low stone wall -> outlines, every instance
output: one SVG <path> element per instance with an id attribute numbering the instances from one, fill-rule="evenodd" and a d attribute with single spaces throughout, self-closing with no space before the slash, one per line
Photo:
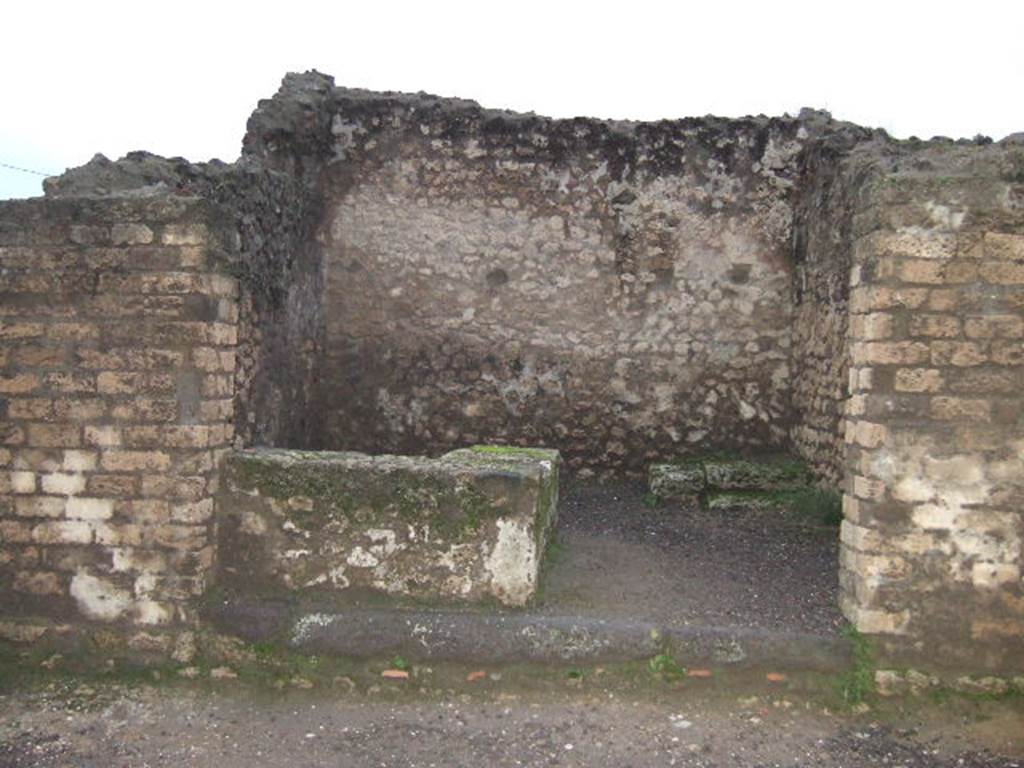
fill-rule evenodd
<path id="1" fill-rule="evenodd" d="M 493 599 L 508 605 L 524 605 L 534 595 L 550 526 L 555 522 L 560 456 L 553 450 L 480 447 L 452 452 L 438 459 L 265 449 L 235 452 L 226 459 L 223 487 L 217 498 L 219 585 L 226 590 L 268 596 L 355 598 L 370 592 L 420 600 L 469 602 Z"/>
<path id="2" fill-rule="evenodd" d="M 224 273 L 238 242 L 218 207 L 193 197 L 160 197 L 25 201 L 0 203 L 0 601 L 3 619 L 39 624 L 161 626 L 192 623 L 191 601 L 205 590 L 213 561 L 212 522 L 217 463 L 232 437 L 237 305 L 237 281 Z M 17 638 L 35 637 L 42 629 L 13 629 Z"/>
<path id="3" fill-rule="evenodd" d="M 1024 667 L 1024 584 L 1021 565 L 1024 536 L 1024 208 L 1024 148 L 1012 145 L 981 148 L 933 148 L 879 162 L 877 178 L 862 189 L 854 224 L 854 265 L 851 277 L 851 364 L 847 430 L 845 521 L 842 528 L 841 574 L 843 611 L 859 631 L 873 635 L 886 657 L 932 670 L 943 667 L 1019 674 Z"/>

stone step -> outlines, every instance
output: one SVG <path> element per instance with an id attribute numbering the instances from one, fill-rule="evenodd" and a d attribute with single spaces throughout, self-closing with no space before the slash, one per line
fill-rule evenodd
<path id="1" fill-rule="evenodd" d="M 610 663 L 649 659 L 665 653 L 685 667 L 770 667 L 777 670 L 838 672 L 848 668 L 851 660 L 850 642 L 840 636 L 719 626 L 669 626 L 653 621 L 516 612 L 373 608 L 305 607 L 299 611 L 286 602 L 233 597 L 207 607 L 207 617 L 221 630 L 250 642 L 282 641 L 295 652 L 365 658 L 399 655 L 414 661 L 449 661 L 484 664 L 531 663 L 570 664 Z"/>

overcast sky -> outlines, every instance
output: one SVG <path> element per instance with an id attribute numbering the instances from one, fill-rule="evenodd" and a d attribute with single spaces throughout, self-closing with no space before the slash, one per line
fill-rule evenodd
<path id="1" fill-rule="evenodd" d="M 484 105 L 550 115 L 656 119 L 696 115 L 795 114 L 803 105 L 827 109 L 839 118 L 886 129 L 895 136 L 1001 137 L 1024 128 L 1024 2 L 1017 0 L 959 2 L 787 1 L 616 2 L 547 0 L 376 2 L 229 2 L 181 0 L 165 2 L 11 2 L 4 7 L 0 53 L 3 115 L 0 119 L 0 162 L 50 174 L 84 163 L 97 151 L 115 159 L 136 148 L 198 160 L 237 158 L 246 120 L 258 100 L 274 94 L 285 71 L 316 69 L 334 76 L 337 84 L 381 90 L 422 91 L 474 99 Z M 0 167 L 0 198 L 39 195 L 41 176 Z"/>

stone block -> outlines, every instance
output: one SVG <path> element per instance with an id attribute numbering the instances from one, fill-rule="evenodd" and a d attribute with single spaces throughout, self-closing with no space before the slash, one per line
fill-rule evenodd
<path id="1" fill-rule="evenodd" d="M 170 460 L 169 455 L 161 451 L 110 450 L 103 453 L 101 461 L 102 466 L 106 471 L 117 472 L 150 471 L 167 470 L 170 466 Z"/>
<path id="2" fill-rule="evenodd" d="M 147 244 L 153 242 L 153 231 L 147 226 L 143 224 L 133 223 L 123 223 L 121 224 L 114 224 L 111 228 L 111 241 L 116 245 Z"/>
<path id="3" fill-rule="evenodd" d="M 704 498 L 705 507 L 710 510 L 744 510 L 755 511 L 780 509 L 786 505 L 786 501 L 782 495 L 747 491 L 709 491 Z"/>
<path id="4" fill-rule="evenodd" d="M 956 337 L 960 334 L 961 326 L 960 320 L 956 316 L 935 314 L 913 315 L 909 322 L 909 332 L 911 336 L 950 338 Z"/>
<path id="5" fill-rule="evenodd" d="M 556 516 L 560 456 L 553 450 L 478 446 L 446 454 L 438 459 L 270 449 L 238 451 L 228 455 L 223 465 L 224 483 L 215 503 L 219 534 L 219 583 L 232 589 L 297 594 L 316 593 L 346 599 L 368 592 L 409 599 L 466 602 L 494 599 L 508 605 L 524 605 L 534 596 L 549 529 Z"/>
<path id="6" fill-rule="evenodd" d="M 810 472 L 803 462 L 781 454 L 772 454 L 747 458 L 707 458 L 703 462 L 708 490 L 731 491 L 766 491 L 790 489 L 807 486 L 810 481 Z"/>
<path id="7" fill-rule="evenodd" d="M 898 392 L 936 392 L 942 389 L 944 382 L 941 371 L 936 369 L 918 368 L 904 368 L 896 371 L 894 382 L 894 389 Z"/>
<path id="8" fill-rule="evenodd" d="M 985 347 L 981 344 L 972 342 L 936 341 L 931 343 L 930 357 L 932 365 L 950 365 L 960 367 L 968 367 L 983 364 L 989 359 Z"/>
<path id="9" fill-rule="evenodd" d="M 988 283 L 996 285 L 1017 285 L 1024 284 L 1024 264 L 1013 261 L 986 261 L 981 264 L 979 272 L 981 279 Z"/>
<path id="10" fill-rule="evenodd" d="M 1024 317 L 1013 315 L 987 315 L 987 316 L 967 318 L 965 324 L 965 335 L 969 338 L 1021 338 L 1024 334 Z"/>
<path id="11" fill-rule="evenodd" d="M 169 224 L 164 227 L 161 239 L 164 244 L 175 246 L 204 245 L 210 233 L 204 225 L 192 224 Z"/>
<path id="12" fill-rule="evenodd" d="M 33 495 L 16 499 L 15 504 L 16 514 L 22 517 L 36 517 L 57 518 L 63 516 L 66 502 L 64 498 Z"/>
<path id="13" fill-rule="evenodd" d="M 660 499 L 673 500 L 681 500 L 690 499 L 700 495 L 704 491 L 706 484 L 703 464 L 697 461 L 672 464 L 655 464 L 650 467 L 648 473 L 648 483 L 649 491 Z"/>
<path id="14" fill-rule="evenodd" d="M 10 473 L 9 492 L 17 494 L 34 494 L 36 491 L 36 477 L 35 473 L 28 471 L 15 471 Z"/>
<path id="15" fill-rule="evenodd" d="M 108 519 L 113 515 L 114 502 L 108 499 L 77 497 L 67 500 L 65 515 L 70 519 L 91 520 L 103 520 Z"/>
<path id="16" fill-rule="evenodd" d="M 0 375 L 0 394 L 10 395 L 13 394 L 22 394 L 36 390 L 41 382 L 36 374 L 25 374 Z"/>
<path id="17" fill-rule="evenodd" d="M 18 572 L 14 578 L 13 591 L 37 595 L 52 595 L 61 594 L 62 590 L 61 584 L 58 574 L 51 572 Z"/>
<path id="18" fill-rule="evenodd" d="M 86 489 L 86 480 L 83 474 L 76 473 L 54 473 L 41 476 L 41 485 L 43 493 L 58 495 L 72 496 L 81 492 Z"/>
<path id="19" fill-rule="evenodd" d="M 984 237 L 983 244 L 985 257 L 997 259 L 1017 260 L 1024 259 L 1024 235 L 993 232 L 987 232 Z"/>
<path id="20" fill-rule="evenodd" d="M 90 445 L 100 447 L 112 447 L 121 445 L 121 430 L 115 427 L 107 426 L 85 426 L 85 442 Z"/>
<path id="21" fill-rule="evenodd" d="M 930 411 L 932 418 L 940 420 L 957 420 L 962 419 L 985 422 L 991 420 L 991 403 L 985 399 L 948 397 L 943 396 L 932 398 Z"/>
<path id="22" fill-rule="evenodd" d="M 917 365 L 925 362 L 929 359 L 930 351 L 928 344 L 920 342 L 901 341 L 903 342 L 860 342 L 852 345 L 851 352 L 853 362 L 858 364 L 865 363 L 872 365 Z"/>

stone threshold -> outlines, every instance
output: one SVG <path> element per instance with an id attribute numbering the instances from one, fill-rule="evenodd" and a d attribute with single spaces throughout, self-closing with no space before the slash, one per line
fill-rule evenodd
<path id="1" fill-rule="evenodd" d="M 286 601 L 246 598 L 222 599 L 206 607 L 206 618 L 219 630 L 251 642 L 276 642 L 298 652 L 364 658 L 398 655 L 413 661 L 454 661 L 483 664 L 532 663 L 571 664 L 611 663 L 647 659 L 666 653 L 684 667 L 769 667 L 780 670 L 838 672 L 850 668 L 851 646 L 845 638 L 798 632 L 718 626 L 670 626 L 648 621 L 521 612 L 513 613 L 435 609 L 305 607 L 298 611 Z"/>

